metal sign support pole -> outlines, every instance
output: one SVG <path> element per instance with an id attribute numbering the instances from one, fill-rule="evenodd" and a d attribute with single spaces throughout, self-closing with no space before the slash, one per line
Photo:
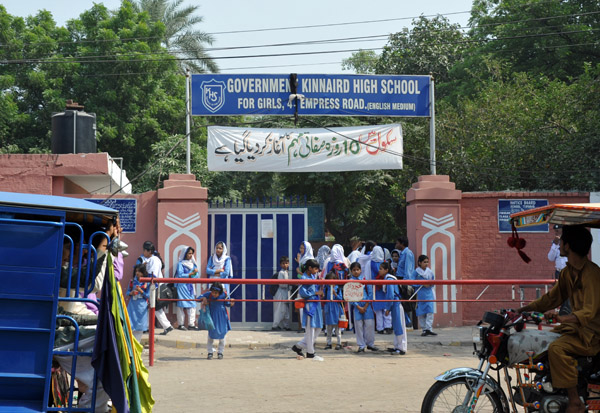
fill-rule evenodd
<path id="1" fill-rule="evenodd" d="M 430 87 L 430 167 L 431 175 L 436 175 L 436 165 L 435 142 L 435 102 L 434 81 L 433 76 L 431 76 Z"/>
<path id="2" fill-rule="evenodd" d="M 189 68 L 186 71 L 186 136 L 187 140 L 186 159 L 186 173 L 191 175 L 191 161 L 190 157 L 191 147 L 190 139 L 191 119 L 191 109 L 190 88 L 190 84 L 191 78 Z"/>

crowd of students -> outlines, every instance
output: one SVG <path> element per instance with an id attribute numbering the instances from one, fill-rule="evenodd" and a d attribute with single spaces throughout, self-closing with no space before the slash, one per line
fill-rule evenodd
<path id="1" fill-rule="evenodd" d="M 291 348 L 298 356 L 321 359 L 315 353 L 315 342 L 321 330 L 325 329 L 327 338 L 325 350 L 332 349 L 332 338 L 335 334 L 337 342 L 335 349 L 341 350 L 341 332 L 348 322 L 349 329 L 354 331 L 359 353 L 380 350 L 375 345 L 375 333 L 394 335 L 393 346 L 386 350 L 402 356 L 407 350 L 407 326 L 412 327 L 413 321 L 404 309 L 412 311 L 414 304 L 409 302 L 400 302 L 416 295 L 418 302 L 415 313 L 422 328 L 422 336 L 433 336 L 438 335 L 432 330 L 435 293 L 433 285 L 402 286 L 398 285 L 363 285 L 363 301 L 344 303 L 342 286 L 336 285 L 302 284 L 297 290 L 297 300 L 304 301 L 299 310 L 299 320 L 305 336 Z M 355 242 L 351 253 L 345 258 L 343 247 L 337 243 L 330 248 L 325 245 L 320 248 L 315 259 L 311 244 L 304 240 L 295 259 L 298 264 L 295 275 L 302 279 L 352 280 L 356 281 L 377 279 L 384 280 L 434 280 L 434 275 L 429 266 L 429 257 L 420 255 L 415 269 L 414 256 L 408 247 L 408 238 L 400 237 L 392 253 L 371 241 L 361 244 Z M 290 306 L 284 302 L 274 302 L 273 330 L 290 329 L 291 317 Z M 289 284 L 280 284 L 274 298 L 278 300 L 287 300 L 294 297 Z M 278 279 L 289 279 L 289 257 L 281 257 Z"/>
<path id="2" fill-rule="evenodd" d="M 332 349 L 335 337 L 335 350 L 342 350 L 341 336 L 343 330 L 354 331 L 359 353 L 380 350 L 375 345 L 375 333 L 393 335 L 393 346 L 387 349 L 390 353 L 402 355 L 407 351 L 407 328 L 417 323 L 409 314 L 414 308 L 414 303 L 400 301 L 416 297 L 419 302 L 415 313 L 423 330 L 422 336 L 437 335 L 432 330 L 434 307 L 434 286 L 415 285 L 416 294 L 411 286 L 391 285 L 363 285 L 363 300 L 358 302 L 344 302 L 342 285 L 304 284 L 298 287 L 286 283 L 279 285 L 274 295 L 273 330 L 291 330 L 292 319 L 290 299 L 303 303 L 294 305 L 298 312 L 299 330 L 304 332 L 303 338 L 291 349 L 300 356 L 315 359 L 315 342 L 322 329 L 326 332 L 326 350 Z M 303 241 L 294 260 L 297 264 L 295 276 L 302 279 L 352 280 L 356 281 L 377 279 L 384 280 L 410 279 L 415 280 L 434 280 L 434 274 L 428 266 L 430 260 L 424 255 L 420 256 L 416 268 L 414 256 L 408 247 L 408 240 L 402 236 L 391 253 L 371 240 L 363 244 L 353 241 L 352 251 L 347 258 L 341 245 L 322 246 L 315 257 L 311 243 Z M 218 242 L 207 263 L 206 277 L 218 279 L 202 295 L 197 292 L 194 284 L 176 283 L 178 299 L 176 306 L 179 330 L 196 330 L 197 306 L 196 297 L 209 311 L 213 322 L 208 327 L 207 349 L 210 360 L 215 352 L 214 340 L 218 340 L 217 357 L 222 360 L 226 334 L 231 328 L 227 308 L 234 305 L 228 284 L 223 281 L 232 277 L 233 267 L 224 242 Z M 130 299 L 128 307 L 135 337 L 139 339 L 148 326 L 147 308 L 148 285 L 138 281 L 142 276 L 162 277 L 163 261 L 150 241 L 143 244 L 143 253 L 136 264 L 134 277 L 126 294 Z M 194 248 L 182 245 L 174 278 L 199 278 L 199 271 L 194 256 Z M 280 268 L 276 278 L 283 280 L 290 280 L 290 258 L 283 256 L 280 260 Z M 173 329 L 162 308 L 156 312 L 156 318 L 163 328 L 162 336 L 168 334 Z"/>

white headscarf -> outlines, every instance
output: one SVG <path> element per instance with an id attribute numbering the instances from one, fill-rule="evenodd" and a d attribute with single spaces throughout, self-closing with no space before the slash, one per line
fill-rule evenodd
<path id="1" fill-rule="evenodd" d="M 336 262 L 346 263 L 345 262 L 344 250 L 343 248 L 340 244 L 336 244 L 332 246 L 331 251 L 331 261 L 335 263 Z"/>
<path id="2" fill-rule="evenodd" d="M 390 251 L 386 248 L 384 248 L 384 256 L 386 261 L 390 260 L 391 262 L 391 255 Z"/>
<path id="3" fill-rule="evenodd" d="M 319 248 L 317 256 L 317 260 L 321 269 L 323 270 L 326 259 L 328 259 L 331 250 L 328 245 L 324 245 Z"/>
<path id="4" fill-rule="evenodd" d="M 375 262 L 382 262 L 385 260 L 384 256 L 384 252 L 381 246 L 375 246 L 372 251 L 371 256 L 371 260 Z"/>
<path id="5" fill-rule="evenodd" d="M 303 243 L 305 250 L 304 254 L 301 256 L 299 265 L 303 265 L 308 259 L 314 259 L 313 250 L 312 246 L 311 245 L 308 241 L 303 241 Z"/>
<path id="6" fill-rule="evenodd" d="M 212 256 L 212 260 L 214 268 L 215 269 L 223 269 L 225 264 L 226 259 L 229 258 L 228 255 L 228 251 L 227 247 L 225 243 L 221 241 L 219 241 L 215 246 L 215 248 Z M 216 253 L 216 249 L 219 244 L 223 244 L 223 251 L 221 255 L 221 257 L 218 257 Z"/>
<path id="7" fill-rule="evenodd" d="M 191 271 L 194 267 L 194 266 L 198 267 L 197 266 L 194 256 L 189 260 L 185 259 L 187 252 L 191 247 L 187 246 L 184 246 L 183 250 L 179 253 L 178 261 L 186 268 Z"/>

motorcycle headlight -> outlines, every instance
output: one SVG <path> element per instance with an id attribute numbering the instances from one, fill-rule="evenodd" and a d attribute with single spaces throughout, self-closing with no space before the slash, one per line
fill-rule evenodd
<path id="1" fill-rule="evenodd" d="M 477 326 L 472 328 L 472 341 L 477 351 L 481 351 L 484 345 L 485 335 L 487 331 L 487 327 L 479 326 Z"/>

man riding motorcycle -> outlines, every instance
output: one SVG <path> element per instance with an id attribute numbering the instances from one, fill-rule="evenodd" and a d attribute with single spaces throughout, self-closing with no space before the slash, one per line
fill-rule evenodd
<path id="1" fill-rule="evenodd" d="M 553 387 L 567 389 L 569 401 L 567 413 L 579 413 L 587 411 L 580 399 L 576 388 L 578 376 L 575 355 L 592 356 L 600 352 L 600 268 L 587 258 L 593 239 L 591 234 L 584 226 L 563 226 L 560 242 L 560 255 L 568 258 L 567 266 L 561 271 L 558 281 L 548 293 L 526 306 L 519 308 L 517 312 L 530 311 L 544 312 L 546 319 L 561 323 L 553 330 L 562 336 L 550 344 L 548 351 Z M 572 313 L 568 315 L 560 315 L 553 310 L 558 307 L 567 299 L 571 299 Z"/>

